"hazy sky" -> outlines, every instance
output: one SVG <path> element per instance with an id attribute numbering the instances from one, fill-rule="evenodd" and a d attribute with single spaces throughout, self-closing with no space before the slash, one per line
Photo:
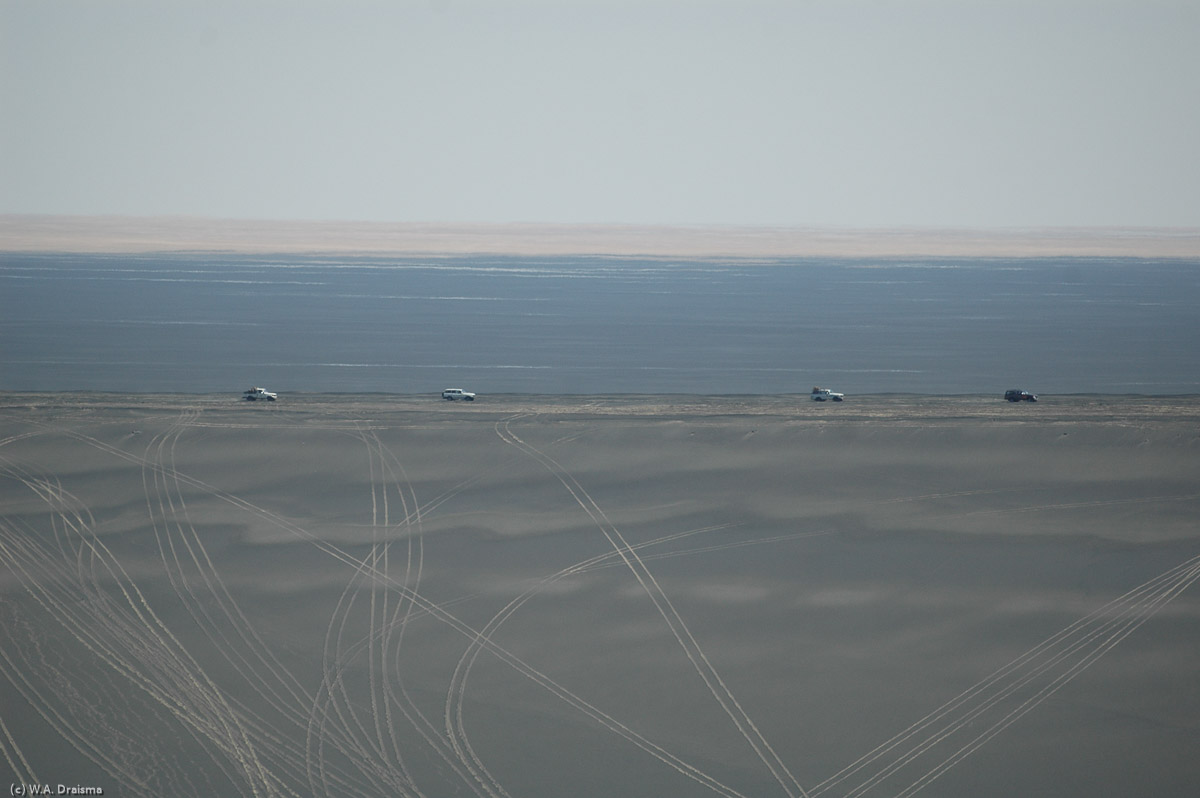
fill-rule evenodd
<path id="1" fill-rule="evenodd" d="M 886 0 L 725 0 L 391 0 L 383 1 L 0 0 L 0 213 L 173 214 L 231 217 L 415 221 L 521 221 L 873 226 L 1199 225 L 1200 209 L 1200 3 L 1195 0 Z"/>

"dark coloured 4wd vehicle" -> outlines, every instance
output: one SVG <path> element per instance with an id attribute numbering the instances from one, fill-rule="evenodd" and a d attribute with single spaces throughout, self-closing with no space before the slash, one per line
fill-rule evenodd
<path id="1" fill-rule="evenodd" d="M 1026 401 L 1034 402 L 1038 401 L 1037 395 L 1024 390 L 1011 389 L 1006 391 L 1004 398 L 1011 402 Z"/>

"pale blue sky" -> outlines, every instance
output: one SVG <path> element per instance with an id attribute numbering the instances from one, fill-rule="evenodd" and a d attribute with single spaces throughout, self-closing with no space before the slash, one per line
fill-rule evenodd
<path id="1" fill-rule="evenodd" d="M 407 221 L 505 221 L 874 226 L 1199 225 L 1200 217 L 1200 2 L 1037 0 L 814 0 L 807 2 L 648 0 L 240 1 L 0 0 L 0 213 L 69 213 Z"/>

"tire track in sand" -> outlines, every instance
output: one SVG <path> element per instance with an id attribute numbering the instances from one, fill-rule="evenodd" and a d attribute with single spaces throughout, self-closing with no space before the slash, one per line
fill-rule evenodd
<path id="1" fill-rule="evenodd" d="M 746 798 L 742 794 L 645 737 L 532 666 L 454 615 L 443 606 L 410 589 L 371 564 L 364 569 L 375 579 L 385 582 L 414 604 L 415 608 L 446 626 L 469 641 L 476 640 L 495 657 L 557 698 L 674 770 L 716 794 L 736 798 Z M 309 543 L 320 552 L 354 570 L 362 567 L 361 561 L 339 546 L 321 538 L 285 517 L 181 472 L 173 475 L 184 484 L 201 490 L 216 498 L 259 518 L 266 523 Z M 148 463 L 145 459 L 96 438 L 74 430 L 56 430 L 66 436 L 108 453 L 119 459 L 140 465 Z M 150 468 L 163 469 L 151 462 Z"/>
<path id="2" fill-rule="evenodd" d="M 624 538 L 618 528 L 609 521 L 603 511 L 586 491 L 562 465 L 545 453 L 518 437 L 511 429 L 511 422 L 529 416 L 522 414 L 495 423 L 495 431 L 501 439 L 529 455 L 551 473 L 567 490 L 602 533 L 630 570 L 654 605 L 706 686 L 751 748 L 790 798 L 801 796 L 807 798 L 807 793 L 791 773 L 738 702 L 702 650 L 680 615 L 635 550 Z"/>
<path id="3" fill-rule="evenodd" d="M 1167 603 L 1200 578 L 1200 556 L 1194 557 L 1159 575 L 1078 620 L 988 676 L 813 788 L 812 796 L 819 796 L 887 756 L 889 761 L 842 796 L 852 798 L 865 795 L 884 780 L 911 765 L 918 766 L 921 757 L 934 755 L 935 748 L 957 734 L 986 721 L 987 713 L 1004 713 L 976 735 L 928 770 L 897 795 L 914 795 L 1071 681 L 1139 627 Z"/>

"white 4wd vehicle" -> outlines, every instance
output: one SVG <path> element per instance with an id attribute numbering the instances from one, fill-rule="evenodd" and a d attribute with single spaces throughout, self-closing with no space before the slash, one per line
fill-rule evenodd
<path id="1" fill-rule="evenodd" d="M 253 387 L 243 393 L 246 401 L 255 401 L 259 400 L 268 401 L 275 401 L 277 398 L 277 394 L 258 387 Z"/>
<path id="2" fill-rule="evenodd" d="M 459 399 L 469 401 L 474 401 L 476 394 L 472 392 L 467 392 L 460 388 L 449 388 L 442 391 L 442 398 L 453 401 Z"/>
<path id="3" fill-rule="evenodd" d="M 826 388 L 814 387 L 811 393 L 811 399 L 814 401 L 830 401 L 841 402 L 844 398 L 844 394 L 832 391 Z"/>

